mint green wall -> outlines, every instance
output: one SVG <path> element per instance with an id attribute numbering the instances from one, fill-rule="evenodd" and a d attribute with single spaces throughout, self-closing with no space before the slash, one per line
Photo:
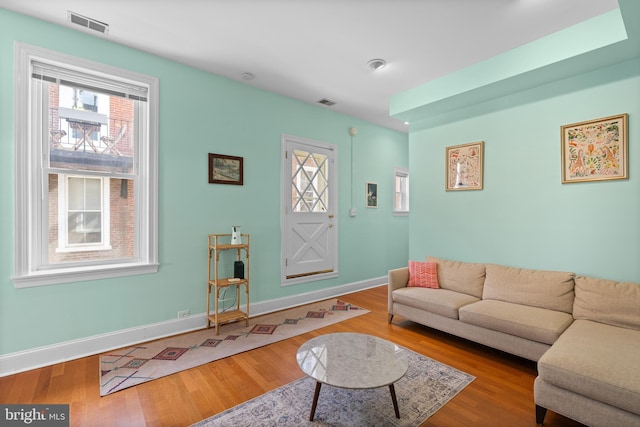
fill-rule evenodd
<path id="1" fill-rule="evenodd" d="M 456 260 L 499 263 L 520 267 L 568 271 L 610 279 L 640 282 L 640 144 L 640 58 L 475 106 L 465 113 L 453 112 L 448 120 L 436 125 L 421 125 L 420 121 L 412 122 L 409 140 L 411 183 L 410 258 L 419 260 L 428 254 Z M 629 113 L 629 180 L 623 180 L 561 184 L 560 129 L 562 125 L 621 113 Z M 445 192 L 445 147 L 480 140 L 485 142 L 484 191 Z"/>
<path id="2" fill-rule="evenodd" d="M 406 265 L 409 218 L 391 216 L 393 166 L 408 166 L 407 135 L 340 114 L 263 91 L 97 38 L 0 9 L 0 189 L 0 355 L 176 318 L 177 310 L 188 309 L 194 314 L 205 312 L 206 278 L 206 235 L 210 233 L 229 233 L 231 225 L 240 224 L 242 232 L 251 234 L 252 302 L 264 301 L 383 276 L 389 268 Z M 159 77 L 160 81 L 160 116 L 159 273 L 150 275 L 22 289 L 15 289 L 11 277 L 13 270 L 13 155 L 13 45 L 15 40 Z M 339 278 L 324 281 L 285 287 L 280 287 L 280 140 L 282 132 L 334 144 L 338 147 L 339 209 Z M 244 156 L 244 187 L 207 184 L 207 156 L 208 152 Z M 350 218 L 350 126 L 359 128 L 354 147 L 355 206 L 358 210 L 357 218 Z M 364 208 L 365 181 L 379 182 L 380 208 L 375 210 Z"/>

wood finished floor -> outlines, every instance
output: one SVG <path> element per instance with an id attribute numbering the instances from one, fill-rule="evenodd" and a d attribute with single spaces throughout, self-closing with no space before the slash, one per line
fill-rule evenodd
<path id="1" fill-rule="evenodd" d="M 421 426 L 466 427 L 531 427 L 536 426 L 533 399 L 533 383 L 536 376 L 535 363 L 424 327 L 396 316 L 392 324 L 387 323 L 387 288 L 382 286 L 342 296 L 345 301 L 369 309 L 371 313 L 257 349 L 146 383 L 103 397 L 99 397 L 99 356 L 92 356 L 22 373 L 0 378 L 0 404 L 70 404 L 71 426 L 90 427 L 187 426 L 303 376 L 297 365 L 295 356 L 297 348 L 310 338 L 330 332 L 361 332 L 381 337 L 475 376 L 475 380 L 445 406 L 424 422 Z M 545 427 L 579 427 L 583 425 L 549 411 L 545 420 Z"/>

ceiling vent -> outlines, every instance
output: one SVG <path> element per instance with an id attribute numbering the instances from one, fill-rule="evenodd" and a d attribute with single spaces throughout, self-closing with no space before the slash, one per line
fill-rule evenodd
<path id="1" fill-rule="evenodd" d="M 325 98 L 322 99 L 318 101 L 317 102 L 326 106 L 330 106 L 328 107 L 335 105 L 335 102 L 327 99 Z"/>
<path id="2" fill-rule="evenodd" d="M 68 11 L 68 19 L 71 23 L 79 25 L 85 28 L 93 30 L 106 35 L 108 33 L 109 25 L 91 18 L 86 17 L 70 11 Z"/>

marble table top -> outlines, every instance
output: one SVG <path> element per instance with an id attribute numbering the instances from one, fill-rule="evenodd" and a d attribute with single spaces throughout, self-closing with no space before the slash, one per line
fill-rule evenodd
<path id="1" fill-rule="evenodd" d="M 303 344 L 297 351 L 297 362 L 304 373 L 321 383 L 343 388 L 357 389 L 376 388 L 392 384 L 404 376 L 408 369 L 408 361 L 405 350 L 393 343 L 374 336 L 357 333 L 334 333 L 323 335 L 312 339 Z"/>

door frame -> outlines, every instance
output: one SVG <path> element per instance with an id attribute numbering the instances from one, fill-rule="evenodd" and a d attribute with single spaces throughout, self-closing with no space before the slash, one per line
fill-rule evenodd
<path id="1" fill-rule="evenodd" d="M 338 188 L 337 157 L 338 153 L 336 145 L 328 143 L 282 133 L 281 140 L 281 178 L 280 182 L 281 194 L 281 222 L 280 226 L 281 246 L 281 272 L 280 276 L 281 286 L 286 286 L 317 281 L 338 276 L 338 235 Z M 333 233 L 334 237 L 330 249 L 333 255 L 333 271 L 291 278 L 287 278 L 286 260 L 287 256 L 287 233 L 290 228 L 287 223 L 291 209 L 291 173 L 290 160 L 287 156 L 288 142 L 309 146 L 311 152 L 314 147 L 332 151 L 332 158 L 329 167 L 329 206 L 333 213 Z"/>

